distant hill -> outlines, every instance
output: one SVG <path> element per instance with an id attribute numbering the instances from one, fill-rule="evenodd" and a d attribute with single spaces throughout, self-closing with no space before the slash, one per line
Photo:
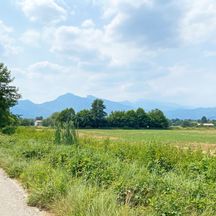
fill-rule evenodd
<path id="1" fill-rule="evenodd" d="M 124 110 L 126 111 L 131 109 L 135 109 L 141 107 L 148 111 L 152 109 L 156 109 L 156 108 L 160 109 L 165 113 L 168 118 L 172 119 L 176 118 L 183 119 L 200 119 L 203 115 L 210 119 L 216 119 L 216 108 L 205 108 L 189 109 L 185 107 L 175 104 L 170 103 L 153 101 L 149 100 L 139 100 L 134 102 L 124 101 L 120 102 L 116 102 L 109 100 L 103 99 L 106 106 L 106 112 L 109 113 L 112 111 L 120 110 Z M 72 107 L 77 112 L 83 109 L 90 109 L 92 102 L 97 98 L 93 96 L 81 97 L 67 92 L 67 94 L 60 96 L 55 100 L 39 104 L 34 103 L 29 100 L 20 100 L 16 106 L 12 108 L 12 112 L 26 118 L 34 118 L 37 116 L 49 117 L 52 113 L 61 111 L 63 109 Z"/>
<path id="2" fill-rule="evenodd" d="M 206 116 L 207 118 L 212 120 L 215 119 L 216 119 L 216 108 L 197 108 L 195 109 L 180 109 L 168 111 L 165 111 L 166 116 L 171 119 L 177 118 L 182 119 L 191 119 L 195 120 L 200 119 L 203 117 L 201 116 Z"/>
<path id="3" fill-rule="evenodd" d="M 72 107 L 77 112 L 83 109 L 90 109 L 91 107 L 92 102 L 97 98 L 93 96 L 82 97 L 72 94 L 68 93 L 64 95 L 63 95 L 52 101 L 47 102 L 39 104 L 34 103 L 29 100 L 20 100 L 16 106 L 12 108 L 12 112 L 15 114 L 20 115 L 23 117 L 28 118 L 34 118 L 37 116 L 49 117 L 52 113 L 62 111 L 63 109 Z M 129 105 L 121 103 L 122 102 L 114 102 L 109 100 L 103 99 L 106 106 L 106 112 L 110 113 L 111 111 L 116 110 L 126 110 L 133 109 L 133 107 Z"/>

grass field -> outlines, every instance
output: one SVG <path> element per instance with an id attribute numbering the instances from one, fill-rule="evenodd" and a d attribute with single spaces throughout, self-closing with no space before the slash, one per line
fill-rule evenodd
<path id="1" fill-rule="evenodd" d="M 216 130 L 212 129 L 186 130 L 169 130 L 165 131 L 155 130 L 144 131 L 140 130 L 80 130 L 79 146 L 55 145 L 53 141 L 53 131 L 48 129 L 19 128 L 13 136 L 0 135 L 0 166 L 4 168 L 11 177 L 18 178 L 29 191 L 29 204 L 43 208 L 48 209 L 58 216 L 143 216 L 199 215 L 205 216 L 210 215 L 216 215 L 216 190 L 215 186 L 216 178 L 216 157 L 207 152 L 203 153 L 203 149 L 195 148 L 180 148 L 184 146 L 212 146 L 211 151 L 215 150 L 216 138 Z"/>
<path id="2" fill-rule="evenodd" d="M 80 134 L 84 136 L 89 136 L 100 139 L 104 139 L 108 138 L 113 141 L 111 142 L 132 143 L 146 144 L 151 143 L 166 144 L 170 144 L 174 146 L 181 146 L 194 148 L 198 149 L 199 147 L 205 151 L 210 151 L 214 153 L 216 149 L 216 129 L 201 128 L 203 129 L 189 129 L 167 130 L 118 130 L 120 129 L 114 130 L 80 130 Z"/>

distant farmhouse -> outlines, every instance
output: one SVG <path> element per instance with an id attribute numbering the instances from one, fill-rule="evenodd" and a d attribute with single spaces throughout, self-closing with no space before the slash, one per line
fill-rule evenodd
<path id="1" fill-rule="evenodd" d="M 197 126 L 202 127 L 213 127 L 216 126 L 212 123 L 197 123 Z"/>
<path id="2" fill-rule="evenodd" d="M 36 127 L 42 126 L 42 120 L 35 120 L 34 125 Z"/>
<path id="3" fill-rule="evenodd" d="M 203 126 L 208 127 L 214 127 L 214 124 L 212 123 L 203 123 Z"/>

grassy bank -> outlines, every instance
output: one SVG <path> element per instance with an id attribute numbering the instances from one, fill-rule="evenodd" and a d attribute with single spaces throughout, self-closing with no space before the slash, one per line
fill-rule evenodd
<path id="1" fill-rule="evenodd" d="M 0 135 L 0 166 L 4 168 L 10 176 L 18 178 L 29 191 L 29 204 L 31 205 L 49 209 L 57 215 L 95 216 L 134 215 L 216 215 L 216 190 L 215 186 L 216 176 L 216 158 L 211 156 L 200 151 L 185 150 L 166 144 L 159 142 L 155 139 L 143 139 L 141 143 L 132 141 L 132 136 L 126 141 L 111 139 L 99 139 L 89 138 L 85 136 L 81 138 L 79 148 L 75 146 L 57 145 L 53 144 L 53 132 L 49 130 L 38 130 L 31 128 L 19 128 L 14 136 L 6 136 Z"/>

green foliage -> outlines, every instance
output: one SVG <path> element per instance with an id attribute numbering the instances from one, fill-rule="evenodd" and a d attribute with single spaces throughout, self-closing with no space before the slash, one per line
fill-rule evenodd
<path id="1" fill-rule="evenodd" d="M 208 123 L 208 120 L 206 116 L 203 116 L 201 119 L 201 123 Z"/>
<path id="2" fill-rule="evenodd" d="M 90 110 L 89 110 L 83 109 L 85 110 L 80 110 L 82 111 L 78 112 L 76 116 L 77 116 L 78 127 L 81 128 L 89 128 L 93 127 L 93 123 L 92 125 L 93 119 L 92 114 Z"/>
<path id="3" fill-rule="evenodd" d="M 152 112 L 149 112 L 150 123 L 150 127 L 153 128 L 165 129 L 168 128 L 169 124 L 168 119 L 166 119 L 166 118 L 162 111 L 161 111 L 157 109 L 154 110 L 150 111 Z"/>
<path id="4" fill-rule="evenodd" d="M 11 78 L 11 73 L 6 66 L 2 63 L 0 63 L 0 128 L 10 125 L 12 125 L 14 122 L 15 116 L 13 116 L 10 112 L 10 107 L 16 105 L 17 101 L 21 96 L 17 93 L 18 91 L 18 89 L 14 86 L 10 85 L 13 80 L 13 78 Z"/>
<path id="5" fill-rule="evenodd" d="M 42 121 L 44 126 L 49 126 L 53 127 L 57 124 L 59 124 L 63 127 L 64 123 L 70 122 L 70 121 L 74 122 L 76 127 L 81 128 L 121 128 L 128 129 L 126 128 L 135 129 L 166 129 L 169 127 L 169 123 L 165 116 L 164 116 L 163 112 L 157 109 L 147 113 L 141 107 L 136 110 L 120 111 L 115 111 L 111 112 L 108 116 L 105 110 L 106 108 L 102 99 L 97 99 L 93 101 L 92 106 L 90 110 L 85 110 L 87 109 L 82 110 L 76 114 L 72 108 L 66 109 L 59 113 L 55 113 L 50 117 Z"/>
<path id="6" fill-rule="evenodd" d="M 57 112 L 53 113 L 49 118 L 44 119 L 42 123 L 43 125 L 44 126 L 49 127 L 53 127 L 54 128 L 56 124 L 58 124 L 57 120 L 59 115 L 59 112 Z"/>
<path id="7" fill-rule="evenodd" d="M 15 133 L 16 129 L 16 127 L 14 126 L 5 126 L 5 127 L 1 129 L 1 132 L 4 134 L 11 135 Z"/>
<path id="8" fill-rule="evenodd" d="M 18 122 L 19 121 L 18 125 L 19 124 L 21 126 L 34 126 L 34 120 L 33 119 L 23 118 L 19 118 Z"/>
<path id="9" fill-rule="evenodd" d="M 68 108 L 64 110 L 59 113 L 56 119 L 56 123 L 63 125 L 66 123 L 66 124 L 70 122 L 75 122 L 76 120 L 75 112 L 73 108 Z"/>
<path id="10" fill-rule="evenodd" d="M 108 123 L 108 125 L 114 128 L 125 128 L 125 127 L 127 120 L 125 117 L 125 111 L 113 111 L 108 117 L 107 119 Z"/>
<path id="11" fill-rule="evenodd" d="M 124 125 L 128 128 L 138 128 L 137 116 L 135 111 L 134 110 L 130 110 L 126 112 L 125 115 L 126 121 L 126 125 Z"/>
<path id="12" fill-rule="evenodd" d="M 92 118 L 93 122 L 91 123 L 93 123 L 93 127 L 97 128 L 101 128 L 101 127 L 105 126 L 105 116 L 108 114 L 104 111 L 106 107 L 105 106 L 103 100 L 99 99 L 97 99 L 93 101 L 91 111 Z"/>
<path id="13" fill-rule="evenodd" d="M 150 119 L 148 115 L 144 110 L 145 109 L 140 108 L 139 107 L 136 111 L 137 127 L 140 128 L 149 128 L 150 124 Z"/>
<path id="14" fill-rule="evenodd" d="M 54 202 L 55 199 L 66 193 L 68 185 L 68 179 L 66 175 L 59 170 L 55 170 L 49 166 L 49 164 L 34 162 L 36 163 L 33 163 L 24 170 L 20 177 L 23 182 L 25 183 L 26 187 L 30 189 L 31 191 L 31 195 L 30 195 L 28 203 L 33 206 L 38 206 L 44 208 L 45 206 L 46 208 L 49 203 Z"/>
<path id="15" fill-rule="evenodd" d="M 60 123 L 56 125 L 55 133 L 54 137 L 54 141 L 56 144 L 60 144 L 73 145 L 73 144 L 78 145 L 78 134 L 76 130 L 73 122 L 71 121 L 64 123 L 60 124 Z"/>
<path id="16" fill-rule="evenodd" d="M 195 126 L 193 122 L 189 120 L 183 120 L 182 125 L 180 126 L 185 127 L 191 127 Z"/>
<path id="17" fill-rule="evenodd" d="M 61 142 L 61 132 L 60 125 L 57 124 L 55 131 L 55 135 L 54 140 L 55 144 L 60 144 Z"/>
<path id="18" fill-rule="evenodd" d="M 57 215 L 67 216 L 72 215 L 109 215 L 130 216 L 151 215 L 159 216 L 164 215 L 215 215 L 216 211 L 215 202 L 216 202 L 215 187 L 216 176 L 215 172 L 216 166 L 216 158 L 208 154 L 204 154 L 200 151 L 185 150 L 165 143 L 169 140 L 169 133 L 175 135 L 181 132 L 177 131 L 145 131 L 145 135 L 150 132 L 151 138 L 153 132 L 159 136 L 161 132 L 165 138 L 161 144 L 153 140 L 150 142 L 130 141 L 137 138 L 131 135 L 132 132 L 138 134 L 143 132 L 143 131 L 117 130 L 109 131 L 109 133 L 115 133 L 122 137 L 127 137 L 124 141 L 104 138 L 97 140 L 90 138 L 80 138 L 79 143 L 79 148 L 73 145 L 55 145 L 50 137 L 54 137 L 54 131 L 50 129 L 42 130 L 20 127 L 13 136 L 0 135 L 0 166 L 5 168 L 10 176 L 19 178 L 26 187 L 30 193 L 29 200 L 29 204 L 45 208 L 50 208 Z M 191 141 L 189 135 L 184 142 Z M 95 130 L 94 134 L 101 133 L 100 130 Z M 133 138 L 128 140 L 127 135 Z M 197 139 L 199 142 L 199 137 L 196 133 Z M 186 132 L 183 131 L 184 138 Z"/>
<path id="19" fill-rule="evenodd" d="M 142 108 L 138 108 L 136 111 L 132 110 L 126 111 L 128 112 L 122 111 L 117 111 L 113 112 L 109 115 L 107 119 L 108 123 L 109 126 L 115 128 L 124 128 L 145 129 L 149 128 L 154 129 L 167 129 L 169 126 L 168 120 L 167 120 L 162 111 L 158 110 L 153 110 L 147 114 Z"/>

